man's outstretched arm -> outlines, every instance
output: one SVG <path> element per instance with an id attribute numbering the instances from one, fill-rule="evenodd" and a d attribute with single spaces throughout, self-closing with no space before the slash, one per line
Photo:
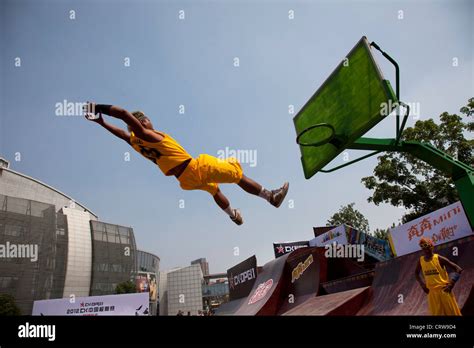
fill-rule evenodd
<path id="1" fill-rule="evenodd" d="M 87 119 L 100 125 L 119 138 L 125 141 L 129 144 L 130 144 L 130 134 L 124 130 L 107 123 L 103 118 L 101 114 L 99 114 L 99 117 L 94 119 L 90 119 L 86 117 Z"/>
<path id="2" fill-rule="evenodd" d="M 88 103 L 87 107 L 88 107 L 89 112 L 101 113 L 120 119 L 126 123 L 138 137 L 146 141 L 154 142 L 162 140 L 161 139 L 158 134 L 143 127 L 139 120 L 134 117 L 130 112 L 118 106 L 101 104 Z"/>

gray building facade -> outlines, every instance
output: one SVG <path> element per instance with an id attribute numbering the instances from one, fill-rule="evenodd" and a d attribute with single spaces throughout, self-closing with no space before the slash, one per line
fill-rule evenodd
<path id="1" fill-rule="evenodd" d="M 191 265 L 195 265 L 196 264 L 200 265 L 203 275 L 204 276 L 210 275 L 209 274 L 209 264 L 206 259 L 207 258 L 200 258 L 191 262 Z"/>
<path id="2" fill-rule="evenodd" d="M 158 256 L 148 252 L 141 250 L 137 250 L 137 265 L 138 271 L 154 273 L 158 276 L 159 272 L 160 259 Z"/>
<path id="3" fill-rule="evenodd" d="M 60 227 L 65 220 L 61 213 L 56 213 L 54 205 L 0 195 L 0 293 L 5 293 L 14 296 L 17 304 L 23 314 L 31 314 L 33 300 L 46 298 L 63 297 L 63 292 L 66 272 L 67 236 L 68 232 L 66 224 Z"/>
<path id="4" fill-rule="evenodd" d="M 96 221 L 90 221 L 93 238 L 92 241 L 93 246 L 92 265 L 92 277 L 91 296 L 104 295 L 114 293 L 117 285 L 123 281 L 132 280 L 133 275 L 137 273 L 136 255 L 137 251 L 133 232 L 132 228 Z"/>
<path id="5" fill-rule="evenodd" d="M 84 206 L 65 194 L 37 180 L 23 174 L 10 170 L 6 161 L 2 160 L 0 167 L 0 294 L 7 293 L 13 296 L 22 313 L 26 315 L 31 314 L 33 301 L 74 296 L 84 296 L 113 294 L 118 283 L 133 279 L 137 271 L 137 249 L 132 228 L 101 222 L 96 215 Z M 20 256 L 20 250 L 25 254 Z"/>
<path id="6" fill-rule="evenodd" d="M 203 311 L 203 301 L 202 288 L 204 281 L 202 270 L 199 264 L 195 264 L 193 265 L 173 270 L 166 273 L 166 277 L 160 278 L 160 287 L 164 293 L 165 299 L 161 304 L 161 306 L 166 306 L 166 308 L 160 309 L 164 315 L 176 315 L 180 310 L 185 316 L 188 312 L 192 315 L 197 315 L 199 311 Z"/>

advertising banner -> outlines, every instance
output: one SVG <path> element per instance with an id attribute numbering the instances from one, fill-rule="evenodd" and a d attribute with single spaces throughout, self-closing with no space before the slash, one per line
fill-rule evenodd
<path id="1" fill-rule="evenodd" d="M 227 274 L 229 285 L 229 301 L 248 296 L 254 285 L 255 281 L 257 277 L 257 261 L 255 255 L 227 270 Z"/>
<path id="2" fill-rule="evenodd" d="M 373 236 L 363 233 L 363 243 L 365 247 L 364 249 L 365 253 L 379 260 L 380 261 L 384 261 L 390 259 L 392 255 L 389 242 L 385 240 L 377 238 Z"/>
<path id="3" fill-rule="evenodd" d="M 71 304 L 71 298 L 67 298 L 47 300 L 34 301 L 32 315 L 37 316 L 43 315 L 48 316 L 108 316 L 121 315 L 136 316 L 149 315 L 149 297 L 147 293 L 133 293 L 131 294 L 110 295 L 102 296 L 78 297 Z"/>
<path id="4" fill-rule="evenodd" d="M 274 253 L 276 258 L 280 257 L 293 251 L 302 247 L 308 247 L 309 245 L 309 241 L 299 241 L 295 242 L 274 243 L 273 242 Z"/>
<path id="5" fill-rule="evenodd" d="M 135 278 L 136 288 L 137 292 L 141 293 L 145 292 L 149 293 L 150 301 L 155 302 L 158 296 L 157 290 L 158 290 L 157 282 L 155 273 L 147 272 L 139 272 Z"/>
<path id="6" fill-rule="evenodd" d="M 149 291 L 150 301 L 152 301 L 153 302 L 157 300 L 158 292 L 158 288 L 157 283 L 156 274 L 152 273 L 147 273 L 147 279 L 149 287 Z"/>
<path id="7" fill-rule="evenodd" d="M 389 233 L 393 247 L 396 256 L 400 256 L 420 250 L 418 243 L 421 238 L 425 237 L 429 238 L 437 245 L 449 242 L 473 234 L 472 229 L 466 216 L 463 208 L 461 202 L 457 202 L 450 205 L 411 221 L 403 225 L 391 229 Z"/>
<path id="8" fill-rule="evenodd" d="M 362 232 L 354 228 L 350 227 L 348 227 L 347 232 L 348 243 L 351 244 L 362 244 L 365 239 L 365 234 Z"/>
<path id="9" fill-rule="evenodd" d="M 375 237 L 359 231 L 351 227 L 348 227 L 348 242 L 351 244 L 364 244 L 364 252 L 380 261 L 384 261 L 390 259 L 392 256 L 390 245 L 388 241 L 381 239 Z"/>
<path id="10" fill-rule="evenodd" d="M 139 272 L 135 279 L 136 284 L 136 288 L 137 292 L 141 293 L 145 292 L 149 292 L 149 286 L 147 273 L 143 272 Z"/>
<path id="11" fill-rule="evenodd" d="M 335 242 L 338 244 L 348 244 L 346 232 L 346 226 L 342 224 L 331 230 L 316 237 L 309 242 L 310 246 L 314 246 L 321 247 Z"/>

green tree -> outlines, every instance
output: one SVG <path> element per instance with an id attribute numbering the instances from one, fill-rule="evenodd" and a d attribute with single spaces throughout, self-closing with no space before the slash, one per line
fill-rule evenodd
<path id="1" fill-rule="evenodd" d="M 378 163 L 372 176 L 363 178 L 362 181 L 366 188 L 373 190 L 372 196 L 367 199 L 377 205 L 381 203 L 389 203 L 394 206 L 404 206 L 408 211 L 402 218 L 403 223 L 409 221 L 459 200 L 459 196 L 451 178 L 445 176 L 442 172 L 413 156 L 407 153 L 390 152 L 378 157 Z M 409 127 L 403 132 L 402 139 L 427 142 L 470 166 L 474 165 L 473 151 L 474 147 L 474 140 L 466 139 L 465 132 L 474 131 L 474 122 L 470 119 L 474 114 L 474 98 L 470 98 L 467 105 L 460 109 L 461 116 L 445 112 L 440 115 L 440 123 L 438 124 L 431 119 L 416 122 L 414 127 Z"/>
<path id="2" fill-rule="evenodd" d="M 338 212 L 333 215 L 327 222 L 327 226 L 337 225 L 344 224 L 348 225 L 362 232 L 369 233 L 369 223 L 363 214 L 354 208 L 355 203 L 351 203 L 345 206 L 341 206 Z"/>
<path id="3" fill-rule="evenodd" d="M 388 240 L 388 237 L 389 229 L 382 229 L 376 228 L 371 234 L 375 237 L 380 239 L 387 240 Z"/>
<path id="4" fill-rule="evenodd" d="M 16 316 L 21 315 L 21 312 L 17 305 L 16 305 L 14 297 L 10 295 L 6 294 L 0 294 L 0 316 Z"/>
<path id="5" fill-rule="evenodd" d="M 117 284 L 115 292 L 116 292 L 116 294 L 135 293 L 137 292 L 135 283 L 130 280 Z"/>

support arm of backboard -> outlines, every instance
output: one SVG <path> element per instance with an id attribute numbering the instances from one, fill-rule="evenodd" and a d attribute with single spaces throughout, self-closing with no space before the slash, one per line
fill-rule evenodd
<path id="1" fill-rule="evenodd" d="M 409 113 L 409 106 L 405 104 L 400 101 L 400 71 L 398 63 L 388 54 L 384 51 L 373 41 L 370 45 L 382 53 L 383 56 L 393 64 L 395 68 L 396 80 L 396 95 L 398 103 L 396 114 L 396 137 L 397 143 L 400 141 L 402 134 L 407 122 Z M 400 115 L 399 106 L 401 105 L 408 109 L 406 114 L 404 116 L 400 127 Z"/>
<path id="2" fill-rule="evenodd" d="M 422 143 L 414 141 L 403 141 L 399 142 L 395 139 L 378 139 L 361 137 L 347 148 L 349 149 L 362 150 L 370 150 L 380 152 L 384 151 L 389 152 L 397 151 L 400 152 L 407 152 L 441 171 L 446 175 L 452 178 L 456 187 L 465 211 L 472 227 L 474 227 L 474 169 L 466 164 L 457 160 L 428 143 Z"/>
<path id="3" fill-rule="evenodd" d="M 383 139 L 363 138 L 359 138 L 349 149 L 366 150 L 375 150 L 375 151 L 366 155 L 360 157 L 344 164 L 327 170 L 321 169 L 319 171 L 324 173 L 328 173 L 333 172 L 377 154 L 383 151 L 389 151 L 388 147 L 394 149 L 390 151 L 399 151 L 398 145 L 401 139 Z M 402 130 L 409 114 L 410 110 L 409 106 L 399 101 L 399 104 L 405 107 L 406 111 L 402 125 Z M 338 137 L 334 137 L 329 143 L 331 143 L 337 147 L 335 143 Z M 365 139 L 364 141 L 360 141 L 360 139 Z M 335 129 L 331 126 L 333 130 Z M 298 137 L 297 140 L 298 143 Z"/>
<path id="4" fill-rule="evenodd" d="M 319 171 L 324 173 L 328 173 L 333 172 L 337 170 L 341 169 L 345 167 L 358 162 L 372 156 L 382 152 L 381 150 L 379 151 L 375 151 L 368 154 L 360 157 L 354 160 L 350 161 L 346 163 L 327 170 L 321 169 Z"/>
<path id="5" fill-rule="evenodd" d="M 396 78 L 396 96 L 398 101 L 400 101 L 400 71 L 398 63 L 389 55 L 378 46 L 375 42 L 371 42 L 371 44 L 370 45 L 382 53 L 383 56 L 393 64 L 395 68 Z M 396 138 L 397 142 L 400 140 L 401 134 L 406 123 L 406 119 L 402 124 L 402 128 L 400 128 L 400 121 L 399 106 L 397 106 L 396 119 Z"/>
<path id="6" fill-rule="evenodd" d="M 350 165 L 358 162 L 372 156 L 384 151 L 395 151 L 399 148 L 396 144 L 396 139 L 386 139 L 364 138 L 360 138 L 347 148 L 349 149 L 356 150 L 372 150 L 373 152 L 358 158 L 346 163 L 327 170 L 321 169 L 318 171 L 325 173 L 329 173 L 343 168 Z"/>

